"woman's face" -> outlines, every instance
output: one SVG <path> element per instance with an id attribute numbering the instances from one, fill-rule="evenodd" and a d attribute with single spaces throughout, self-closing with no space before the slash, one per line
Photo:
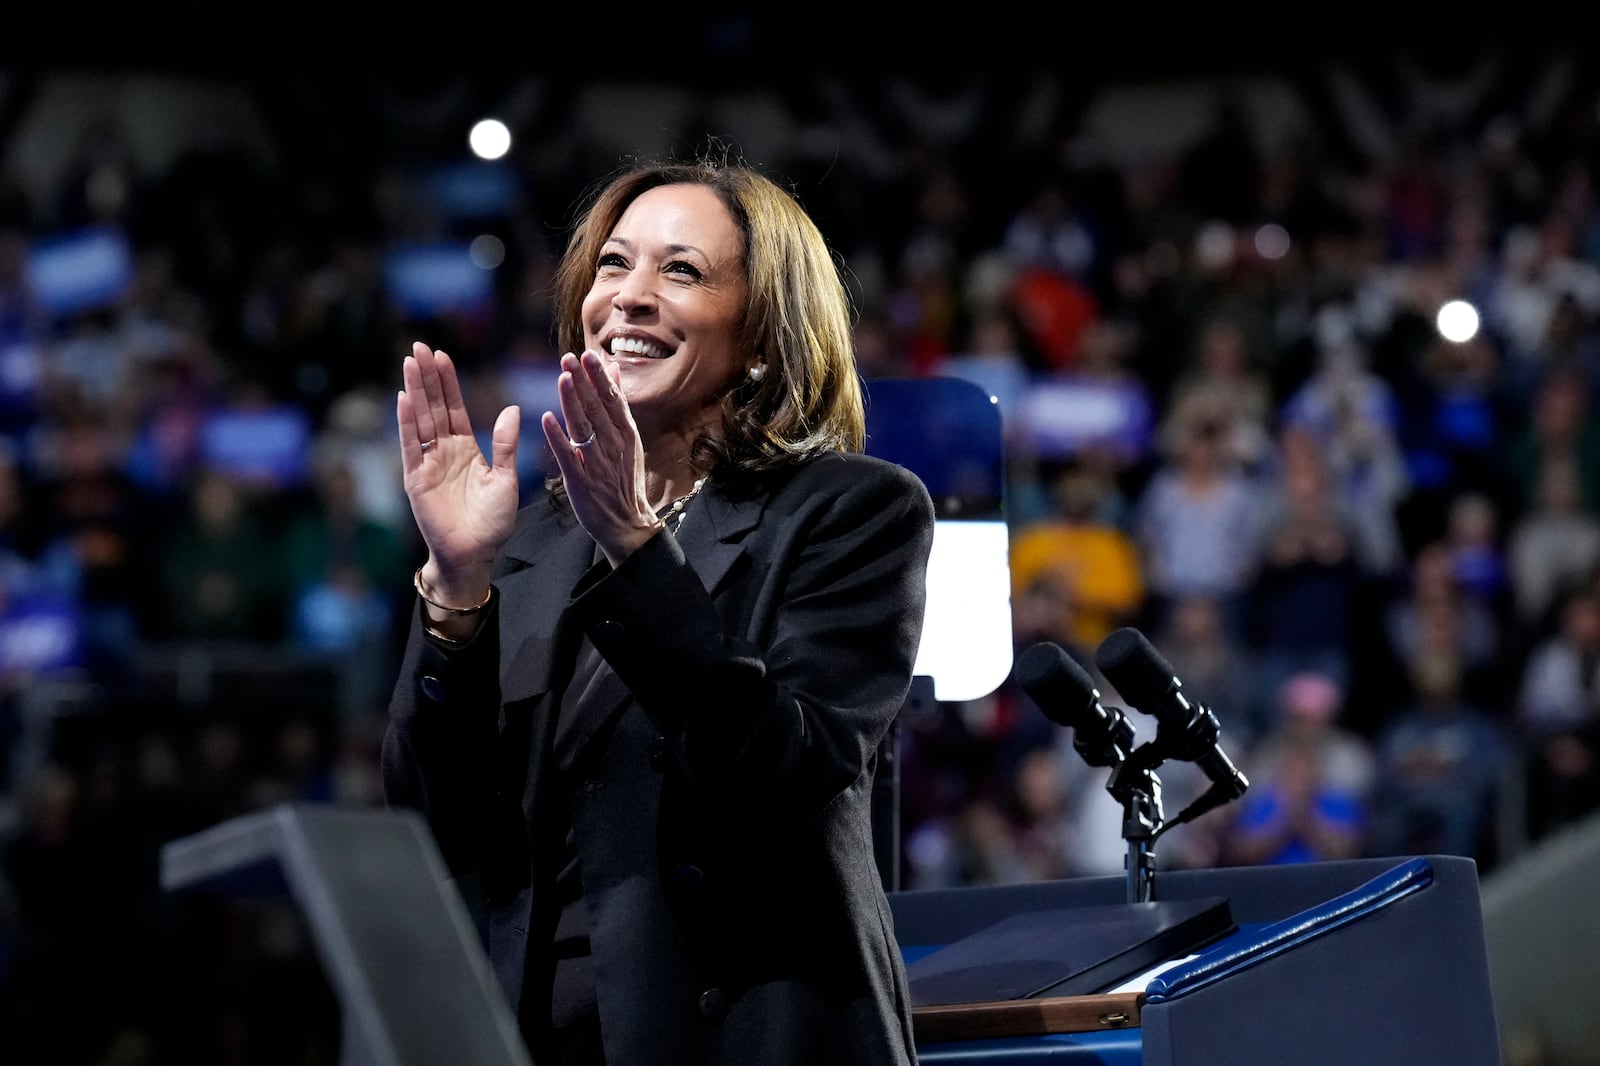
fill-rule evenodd
<path id="1" fill-rule="evenodd" d="M 750 361 L 739 345 L 739 330 L 748 294 L 744 271 L 742 237 L 729 211 L 712 189 L 691 183 L 655 187 L 638 196 L 624 211 L 599 253 L 593 284 L 581 307 L 586 347 L 600 350 L 619 367 L 624 393 L 645 440 L 662 433 L 691 431 L 711 421 L 722 397 L 747 371 Z"/>

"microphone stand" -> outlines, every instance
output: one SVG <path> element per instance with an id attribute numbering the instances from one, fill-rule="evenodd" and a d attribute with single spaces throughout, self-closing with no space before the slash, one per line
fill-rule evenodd
<path id="1" fill-rule="evenodd" d="M 1154 771 L 1170 756 L 1184 758 L 1190 749 L 1184 746 L 1194 734 L 1214 742 L 1218 732 L 1215 715 L 1202 707 L 1194 722 L 1177 740 L 1159 730 L 1156 738 L 1136 749 L 1116 763 L 1106 788 L 1124 807 L 1123 836 L 1130 848 L 1126 862 L 1128 901 L 1145 902 L 1152 900 L 1155 863 L 1154 843 L 1165 832 L 1239 797 L 1249 785 L 1246 780 L 1218 750 L 1215 761 L 1221 763 L 1221 768 L 1206 762 L 1206 773 L 1213 778 L 1213 786 L 1172 819 L 1165 821 L 1161 797 L 1161 784 Z"/>
<path id="2" fill-rule="evenodd" d="M 1105 788 L 1122 804 L 1124 810 L 1122 834 L 1130 847 L 1126 863 L 1128 901 L 1141 902 L 1150 900 L 1153 892 L 1154 855 L 1151 848 L 1162 824 L 1161 785 L 1152 770 L 1165 758 L 1165 750 L 1152 742 L 1131 751 L 1134 731 L 1122 709 L 1105 706 L 1097 715 L 1074 721 L 1073 747 L 1088 765 L 1112 768 Z M 1091 689 L 1097 707 L 1099 694 Z"/>
<path id="3" fill-rule="evenodd" d="M 1107 791 L 1123 805 L 1122 836 L 1129 846 L 1125 861 L 1127 902 L 1149 902 L 1153 897 L 1156 857 L 1153 849 L 1155 841 L 1164 827 L 1160 780 L 1153 771 L 1163 759 L 1153 743 L 1146 743 L 1116 765 L 1106 785 Z"/>

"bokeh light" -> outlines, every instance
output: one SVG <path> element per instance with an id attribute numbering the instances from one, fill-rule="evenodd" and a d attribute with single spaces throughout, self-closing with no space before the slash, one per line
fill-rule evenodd
<path id="1" fill-rule="evenodd" d="M 1258 228 L 1254 236 L 1254 247 L 1257 255 L 1266 260 L 1277 260 L 1283 258 L 1290 251 L 1291 243 L 1289 234 L 1282 226 L 1275 223 L 1269 223 Z"/>
<path id="2" fill-rule="evenodd" d="M 511 136 L 509 128 L 499 119 L 484 119 L 474 124 L 469 135 L 469 145 L 474 154 L 485 160 L 496 160 L 502 158 L 510 150 Z"/>
<path id="3" fill-rule="evenodd" d="M 1472 339 L 1478 332 L 1480 321 L 1479 313 L 1473 305 L 1466 301 L 1458 299 L 1445 303 L 1436 314 L 1435 325 L 1440 335 L 1450 341 L 1461 343 Z"/>
<path id="4" fill-rule="evenodd" d="M 500 266 L 505 261 L 506 251 L 504 243 L 497 236 L 485 234 L 474 238 L 469 247 L 469 256 L 472 263 L 480 269 L 491 270 Z"/>

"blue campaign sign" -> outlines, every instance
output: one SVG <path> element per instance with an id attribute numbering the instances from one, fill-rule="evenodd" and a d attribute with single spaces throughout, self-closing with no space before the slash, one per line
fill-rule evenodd
<path id="1" fill-rule="evenodd" d="M 951 378 L 883 379 L 866 382 L 867 426 L 866 453 L 903 465 L 921 478 L 935 502 L 935 536 L 928 572 L 926 617 L 915 673 L 933 678 L 935 699 L 953 701 L 976 699 L 994 692 L 1011 672 L 1013 654 L 1009 568 L 1009 541 L 1004 514 L 1005 473 L 1001 419 L 997 401 L 973 382 Z"/>
<path id="2" fill-rule="evenodd" d="M 133 278 L 133 256 L 128 240 L 120 231 L 107 227 L 92 227 L 39 239 L 29 250 L 26 265 L 27 283 L 34 297 L 47 312 L 59 318 L 109 307 L 125 292 Z"/>
<path id="3" fill-rule="evenodd" d="M 475 311 L 487 307 L 493 296 L 494 274 L 474 263 L 469 243 L 462 241 L 437 242 L 399 245 L 387 251 L 385 261 L 385 282 L 390 297 L 404 314 L 423 317 Z"/>

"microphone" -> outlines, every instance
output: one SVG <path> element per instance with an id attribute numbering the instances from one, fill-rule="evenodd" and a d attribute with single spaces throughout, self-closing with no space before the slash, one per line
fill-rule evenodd
<path id="1" fill-rule="evenodd" d="M 1013 675 L 1050 721 L 1073 729 L 1073 747 L 1091 766 L 1118 766 L 1124 761 L 1133 741 L 1134 729 L 1120 709 L 1101 706 L 1100 696 L 1088 672 L 1059 645 L 1046 642 L 1026 648 L 1016 659 Z"/>
<path id="2" fill-rule="evenodd" d="M 1178 821 L 1188 821 L 1204 811 L 1239 797 L 1248 787 L 1248 781 L 1219 746 L 1220 725 L 1215 714 L 1203 705 L 1191 703 L 1182 691 L 1182 684 L 1173 669 L 1139 630 L 1127 626 L 1110 634 L 1097 649 L 1096 663 L 1103 675 L 1130 704 L 1158 719 L 1158 733 L 1154 745 L 1169 758 L 1196 763 L 1214 786 L 1180 815 Z"/>

